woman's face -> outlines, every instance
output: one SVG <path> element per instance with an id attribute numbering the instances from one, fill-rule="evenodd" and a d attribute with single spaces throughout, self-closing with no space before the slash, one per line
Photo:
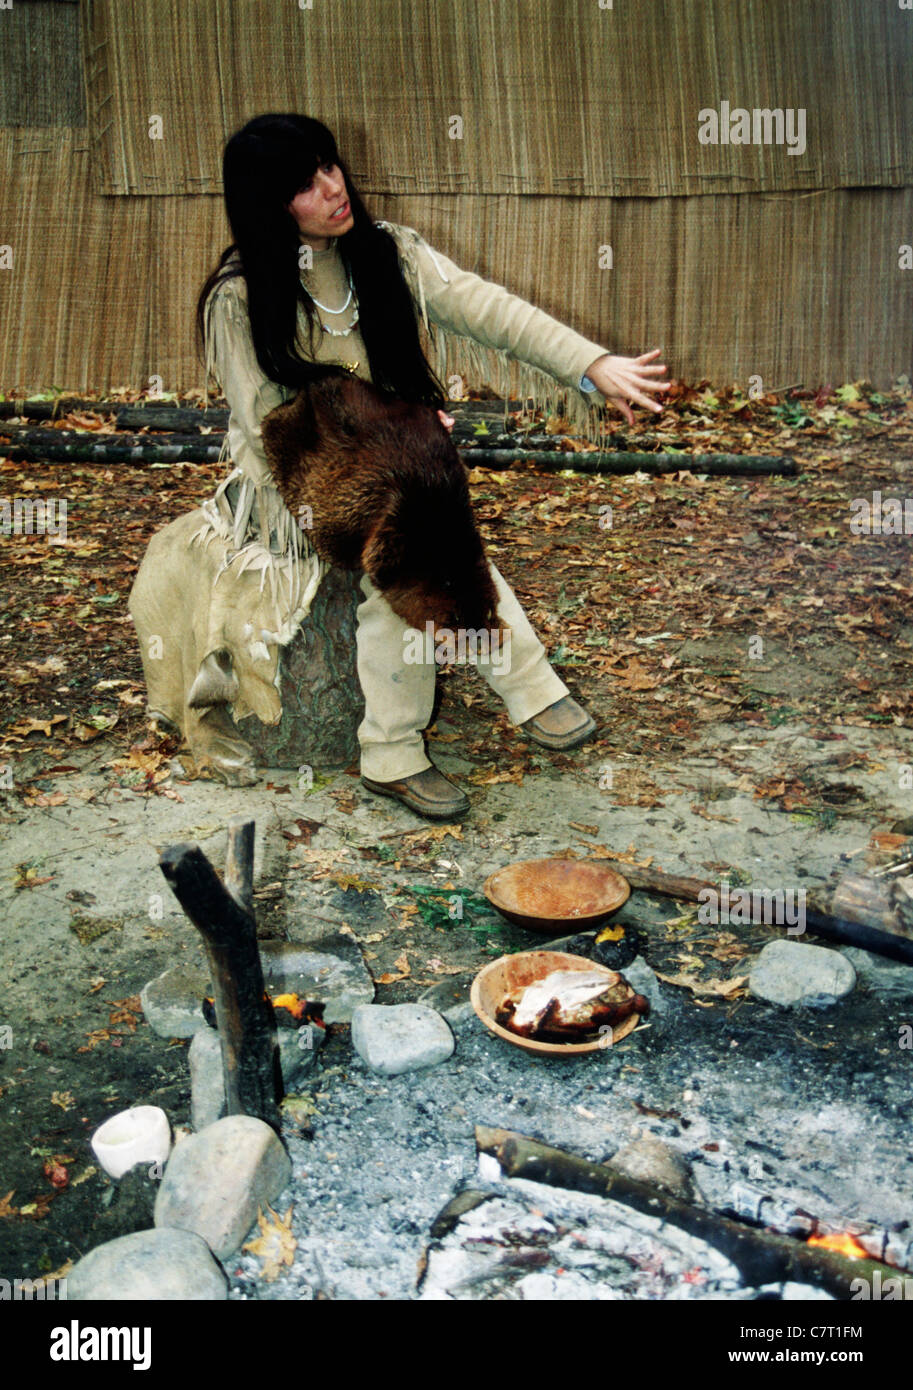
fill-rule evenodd
<path id="1" fill-rule="evenodd" d="M 311 180 L 302 187 L 287 207 L 297 222 L 301 237 L 309 242 L 316 251 L 326 249 L 331 239 L 351 229 L 355 222 L 347 198 L 343 172 L 337 164 L 324 164 L 317 169 Z"/>

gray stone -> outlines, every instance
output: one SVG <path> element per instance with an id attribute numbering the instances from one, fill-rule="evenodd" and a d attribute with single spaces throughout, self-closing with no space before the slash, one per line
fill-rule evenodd
<path id="1" fill-rule="evenodd" d="M 671 1146 L 657 1139 L 647 1136 L 624 1146 L 615 1153 L 610 1161 L 611 1165 L 633 1179 L 653 1184 L 684 1200 L 690 1200 L 694 1195 L 689 1164 L 682 1154 Z"/>
<path id="2" fill-rule="evenodd" d="M 851 992 L 856 982 L 856 975 L 852 965 L 839 951 L 792 941 L 776 940 L 764 947 L 751 969 L 749 977 L 749 991 L 756 997 L 781 1006 L 829 1007 Z"/>
<path id="3" fill-rule="evenodd" d="M 200 1235 L 218 1258 L 225 1259 L 238 1249 L 256 1220 L 258 1208 L 274 1201 L 290 1181 L 292 1170 L 290 1159 L 274 1131 L 262 1121 L 251 1116 L 230 1116 L 217 1121 L 181 1143 L 174 1150 L 165 1171 L 155 1208 L 156 1227 L 176 1227 Z"/>
<path id="4" fill-rule="evenodd" d="M 825 1290 L 818 1287 L 791 1281 L 787 1281 L 781 1285 L 780 1295 L 781 1301 L 834 1301 L 834 1296 Z"/>
<path id="5" fill-rule="evenodd" d="M 140 994 L 140 999 L 147 1022 L 155 1033 L 164 1038 L 188 1038 L 207 1026 L 202 1013 L 202 1001 L 205 995 L 211 992 L 207 970 L 204 966 L 191 963 L 182 963 L 171 968 L 145 985 Z"/>
<path id="6" fill-rule="evenodd" d="M 267 989 L 272 993 L 295 993 L 312 1001 L 324 1002 L 326 1006 L 323 1016 L 326 1023 L 349 1022 L 356 1006 L 373 1002 L 375 992 L 373 980 L 365 965 L 361 949 L 354 935 L 341 932 L 333 932 L 307 943 L 269 941 L 261 943 L 260 952 Z"/>
<path id="7" fill-rule="evenodd" d="M 98 1246 L 77 1262 L 66 1278 L 67 1301 L 159 1301 L 182 1300 L 192 1301 L 223 1300 L 227 1298 L 227 1279 L 204 1240 L 190 1231 L 165 1227 L 134 1232 Z"/>
<path id="8" fill-rule="evenodd" d="M 667 1004 L 659 981 L 655 973 L 642 956 L 638 956 L 620 972 L 624 978 L 636 992 L 645 996 L 649 1001 L 651 1007 L 646 1022 L 654 1023 L 663 1017 L 667 1011 Z"/>
<path id="9" fill-rule="evenodd" d="M 862 984 L 878 993 L 907 998 L 913 997 L 913 966 L 886 958 L 857 947 L 840 948 L 840 953 L 850 962 Z"/>
<path id="10" fill-rule="evenodd" d="M 191 1083 L 191 1114 L 193 1127 L 197 1133 L 223 1116 L 225 1108 L 224 1083 L 220 1042 L 218 1032 L 208 1026 L 194 1036 L 189 1049 L 189 1059 Z M 312 1025 L 305 1025 L 299 1030 L 281 1028 L 277 1030 L 283 1083 L 286 1090 L 292 1090 L 296 1082 L 313 1068 L 319 1048 L 324 1040 L 324 1030 Z"/>
<path id="11" fill-rule="evenodd" d="M 271 994 L 294 993 L 311 1000 L 325 1003 L 324 1020 L 328 1023 L 349 1021 L 354 1007 L 374 1000 L 374 985 L 356 938 L 343 932 L 331 932 L 308 943 L 264 941 L 259 946 L 266 988 Z M 203 998 L 214 993 L 207 967 L 199 960 L 174 966 L 147 984 L 141 992 L 141 1002 L 149 1025 L 159 1036 L 188 1038 L 207 1027 L 201 1008 Z"/>
<path id="12" fill-rule="evenodd" d="M 439 1064 L 451 1056 L 456 1044 L 447 1022 L 434 1010 L 420 1003 L 405 1003 L 396 1005 L 362 1005 L 355 1009 L 352 1018 L 352 1041 L 354 1048 L 371 1069 L 385 1075 L 393 1075 Z"/>
<path id="13" fill-rule="evenodd" d="M 452 1027 L 476 1016 L 469 997 L 472 977 L 468 976 L 464 979 L 456 980 L 452 978 L 435 983 L 421 994 L 417 1002 L 437 1011 Z"/>

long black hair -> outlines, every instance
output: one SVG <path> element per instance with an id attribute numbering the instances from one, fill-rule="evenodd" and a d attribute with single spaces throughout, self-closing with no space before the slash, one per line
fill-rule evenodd
<path id="1" fill-rule="evenodd" d="M 312 335 L 322 331 L 312 302 L 300 280 L 299 258 L 301 244 L 297 222 L 286 206 L 322 165 L 339 165 L 353 216 L 353 227 L 337 239 L 342 258 L 352 278 L 359 307 L 359 324 L 374 384 L 385 394 L 438 407 L 445 405 L 445 391 L 427 362 L 420 343 L 416 309 L 401 270 L 396 244 L 389 232 L 376 225 L 355 188 L 330 130 L 320 122 L 294 113 L 257 116 L 230 137 L 223 153 L 223 184 L 227 217 L 234 241 L 223 251 L 216 269 L 208 276 L 197 301 L 196 320 L 199 350 L 205 355 L 206 301 L 217 284 L 240 273 L 245 277 L 252 338 L 257 359 L 266 376 L 279 384 L 296 389 L 322 374 L 296 351 L 297 305 L 303 303 Z M 236 251 L 241 266 L 225 266 Z"/>

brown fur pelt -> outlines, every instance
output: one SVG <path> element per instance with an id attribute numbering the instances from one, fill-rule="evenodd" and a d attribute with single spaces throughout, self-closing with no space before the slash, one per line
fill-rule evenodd
<path id="1" fill-rule="evenodd" d="M 497 595 L 472 510 L 465 468 L 434 407 L 392 399 L 346 370 L 325 368 L 291 400 L 273 409 L 261 424 L 264 449 L 281 496 L 292 514 L 300 518 L 304 507 L 310 508 L 310 538 L 317 554 L 327 562 L 351 570 L 363 570 L 406 624 L 422 630 L 430 619 L 436 628 L 499 629 Z"/>

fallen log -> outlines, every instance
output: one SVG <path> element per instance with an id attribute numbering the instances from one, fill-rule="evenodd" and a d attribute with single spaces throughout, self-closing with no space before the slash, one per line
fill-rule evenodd
<path id="1" fill-rule="evenodd" d="M 642 472 L 654 475 L 676 472 L 682 470 L 717 476 L 741 476 L 794 475 L 798 472 L 795 460 L 788 456 L 768 456 L 721 453 L 680 454 L 617 452 L 569 452 L 550 450 L 498 449 L 474 448 L 461 451 L 464 462 L 470 465 L 495 469 L 504 469 L 515 463 L 527 463 L 551 472 L 570 470 L 581 473 L 622 475 Z"/>
<path id="2" fill-rule="evenodd" d="M 218 461 L 225 431 L 214 424 L 209 435 L 172 433 L 171 421 L 161 419 L 169 412 L 132 408 L 128 416 L 131 426 L 146 426 L 163 432 L 165 437 L 142 434 L 104 433 L 81 430 L 62 430 L 6 424 L 0 433 L 9 443 L 0 442 L 0 453 L 13 461 L 28 462 L 59 461 L 114 463 L 176 462 L 182 460 L 194 462 Z M 504 469 L 515 463 L 530 463 L 551 472 L 570 470 L 582 473 L 623 475 L 641 472 L 656 475 L 684 470 L 718 476 L 796 474 L 796 464 L 792 458 L 725 454 L 678 454 L 509 449 L 457 448 L 466 466 Z M 466 441 L 471 435 L 466 429 L 454 430 L 455 443 Z M 181 411 L 180 415 L 192 417 L 193 411 Z"/>
<path id="3" fill-rule="evenodd" d="M 896 1278 L 897 1269 L 867 1258 L 856 1259 L 788 1237 L 751 1227 L 677 1198 L 650 1183 L 634 1179 L 609 1165 L 591 1162 L 512 1131 L 481 1125 L 475 1127 L 476 1151 L 494 1156 L 507 1176 L 594 1194 L 623 1203 L 644 1214 L 664 1220 L 715 1247 L 738 1268 L 747 1286 L 794 1281 L 824 1289 L 839 1299 L 850 1299 L 852 1280 L 862 1278 L 871 1282 L 876 1269 L 883 1279 Z"/>
<path id="4" fill-rule="evenodd" d="M 60 419 L 71 412 L 96 415 L 100 418 L 115 416 L 117 430 L 126 430 L 147 428 L 167 430 L 187 429 L 191 431 L 206 427 L 227 428 L 229 413 L 228 407 L 186 407 L 166 401 L 154 401 L 125 404 L 124 402 L 91 400 L 75 397 L 60 397 L 54 401 L 32 400 L 0 401 L 0 420 L 19 418 L 31 421 L 51 421 Z"/>
<path id="5" fill-rule="evenodd" d="M 141 434 L 123 434 L 4 425 L 0 431 L 0 455 L 19 462 L 70 461 L 74 462 L 131 463 L 214 462 L 218 460 L 225 433 L 183 435 L 170 433 L 164 438 Z M 10 439 L 9 445 L 2 442 L 4 437 Z"/>
<path id="6" fill-rule="evenodd" d="M 170 406 L 165 404 L 152 403 L 117 407 L 116 426 L 118 430 L 139 430 L 143 428 L 166 431 L 194 431 L 203 428 L 226 431 L 230 413 L 227 407 L 212 407 L 206 408 Z"/>
<path id="7" fill-rule="evenodd" d="M 891 913 L 885 909 L 883 880 L 874 879 L 870 890 L 862 891 L 857 884 L 852 891 L 853 915 L 846 915 L 851 893 L 838 888 L 828 902 L 826 895 L 819 895 L 805 905 L 805 926 L 816 934 L 840 944 L 856 946 L 913 966 L 913 931 L 896 908 Z M 719 894 L 720 884 L 619 862 L 617 870 L 635 889 L 692 902 L 705 902 L 707 891 Z M 752 904 L 751 919 L 753 924 L 775 926 L 763 912 L 755 912 Z M 752 894 L 751 886 L 746 886 L 745 893 Z"/>
<path id="8" fill-rule="evenodd" d="M 251 1114 L 280 1131 L 279 1104 L 283 1095 L 276 1028 L 272 1006 L 265 990 L 252 907 L 253 861 L 253 821 L 231 821 L 224 884 L 198 845 L 180 844 L 166 848 L 160 859 L 160 868 L 186 915 L 201 934 L 211 970 L 216 1017 L 221 1048 L 227 1114 Z"/>

